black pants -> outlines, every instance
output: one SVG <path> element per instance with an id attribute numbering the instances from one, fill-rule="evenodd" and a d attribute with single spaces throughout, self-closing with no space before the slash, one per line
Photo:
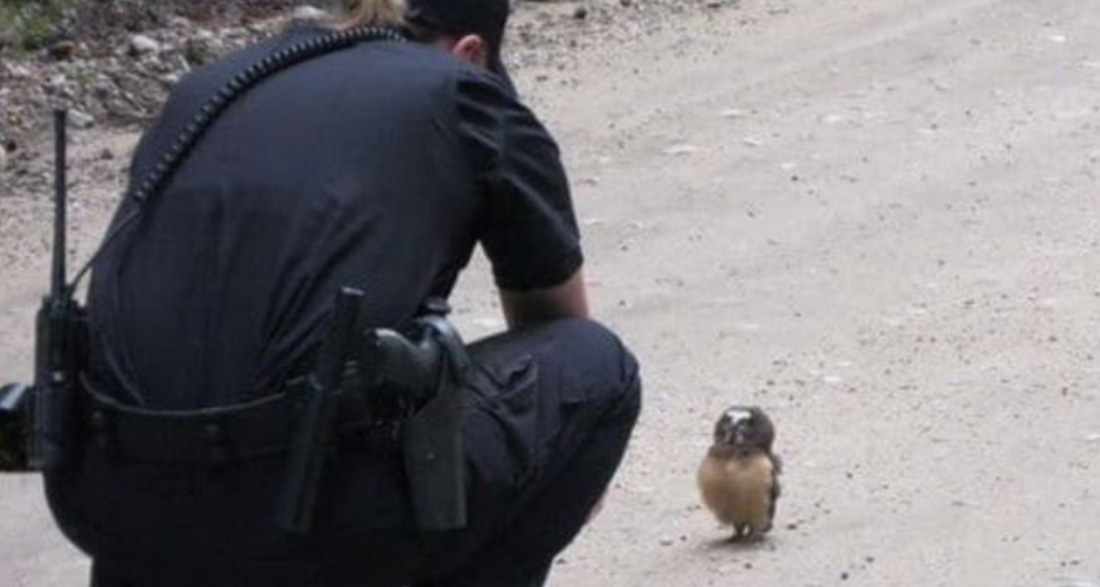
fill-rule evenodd
<path id="1" fill-rule="evenodd" d="M 468 529 L 431 535 L 413 532 L 399 457 L 392 455 L 341 449 L 324 480 L 315 530 L 307 536 L 291 536 L 274 529 L 273 516 L 283 458 L 259 460 L 218 469 L 125 463 L 104 452 L 89 451 L 78 471 L 63 478 L 47 478 L 50 500 L 62 529 L 94 559 L 92 587 L 282 587 L 389 587 L 531 587 L 543 585 L 554 557 L 571 542 L 609 483 L 622 458 L 640 409 L 640 387 L 636 362 L 613 334 L 593 322 L 572 319 L 496 336 L 470 346 L 477 369 L 468 390 L 465 437 L 470 478 Z"/>

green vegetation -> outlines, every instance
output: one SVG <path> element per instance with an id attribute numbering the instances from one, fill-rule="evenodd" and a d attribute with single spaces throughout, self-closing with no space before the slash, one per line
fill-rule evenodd
<path id="1" fill-rule="evenodd" d="M 62 9 L 58 2 L 49 0 L 0 0 L 0 49 L 9 47 L 18 51 L 32 51 L 41 48 L 57 38 L 62 22 Z"/>

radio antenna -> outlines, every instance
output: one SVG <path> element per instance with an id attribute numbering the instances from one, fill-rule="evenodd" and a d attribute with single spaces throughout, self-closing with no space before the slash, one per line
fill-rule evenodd
<path id="1" fill-rule="evenodd" d="M 66 219 L 67 197 L 67 129 L 68 115 L 67 110 L 59 109 L 54 111 L 55 149 L 55 175 L 54 222 L 51 294 L 56 299 L 64 293 L 66 286 Z"/>

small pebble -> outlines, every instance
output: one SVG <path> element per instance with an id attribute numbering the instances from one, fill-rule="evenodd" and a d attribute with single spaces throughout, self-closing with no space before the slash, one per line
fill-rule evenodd
<path id="1" fill-rule="evenodd" d="M 664 152 L 667 155 L 686 155 L 698 152 L 700 150 L 697 146 L 686 144 L 678 144 L 666 148 Z"/>

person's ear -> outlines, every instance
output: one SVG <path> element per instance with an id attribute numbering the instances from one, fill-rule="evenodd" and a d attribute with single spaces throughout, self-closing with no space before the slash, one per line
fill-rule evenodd
<path id="1" fill-rule="evenodd" d="M 454 44 L 451 49 L 451 53 L 457 58 L 468 63 L 485 67 L 488 63 L 488 55 L 487 44 L 481 36 L 474 34 L 471 34 L 460 37 Z"/>

